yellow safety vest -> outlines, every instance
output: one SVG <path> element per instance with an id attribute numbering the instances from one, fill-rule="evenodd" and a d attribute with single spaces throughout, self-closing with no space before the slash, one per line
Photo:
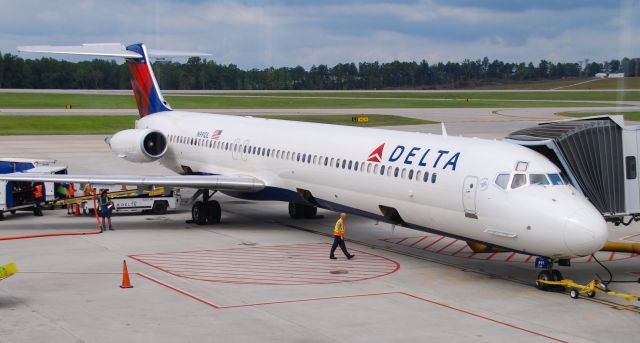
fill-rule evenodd
<path id="1" fill-rule="evenodd" d="M 341 217 L 336 223 L 334 229 L 334 236 L 337 236 L 344 237 L 345 230 L 345 226 L 343 221 Z"/>

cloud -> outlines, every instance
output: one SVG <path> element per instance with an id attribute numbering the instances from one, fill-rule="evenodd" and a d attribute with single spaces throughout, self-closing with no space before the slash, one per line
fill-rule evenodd
<path id="1" fill-rule="evenodd" d="M 153 48 L 195 50 L 213 53 L 213 59 L 220 63 L 233 63 L 245 68 L 323 64 L 357 61 L 426 60 L 430 63 L 487 57 L 516 62 L 549 59 L 555 61 L 601 60 L 624 57 L 640 57 L 640 20 L 640 6 L 637 1 L 552 0 L 548 1 L 431 0 L 401 1 L 337 1 L 277 0 L 265 1 L 143 0 L 132 2 L 121 0 L 105 2 L 90 0 L 81 1 L 53 0 L 45 2 L 30 0 L 18 1 L 0 0 L 0 52 L 15 52 L 15 46 L 30 44 L 76 44 L 90 42 L 145 42 Z"/>

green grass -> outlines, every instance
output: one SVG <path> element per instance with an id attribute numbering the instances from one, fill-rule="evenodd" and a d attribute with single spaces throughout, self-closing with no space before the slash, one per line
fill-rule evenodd
<path id="1" fill-rule="evenodd" d="M 4 115 L 0 117 L 0 135 L 75 135 L 98 134 L 111 134 L 124 129 L 133 128 L 137 116 L 82 116 L 78 115 L 68 116 L 36 116 Z"/>
<path id="2" fill-rule="evenodd" d="M 227 99 L 231 102 L 233 98 L 251 97 L 246 99 L 277 98 L 284 99 L 307 98 L 306 100 L 312 100 L 326 98 L 332 98 L 336 100 L 348 100 L 387 101 L 397 100 L 403 102 L 422 101 L 424 107 L 430 107 L 427 101 L 445 100 L 450 101 L 454 100 L 465 101 L 469 99 L 470 103 L 478 105 L 481 101 L 507 103 L 512 100 L 533 101 L 542 101 L 546 100 L 563 101 L 640 101 L 640 92 L 597 91 L 593 92 L 582 92 L 578 91 L 568 92 L 539 91 L 519 92 L 489 91 L 484 92 L 470 91 L 438 92 L 414 92 L 408 91 L 402 92 L 284 92 L 240 92 L 231 94 L 225 93 L 219 93 L 215 96 Z M 524 107 L 513 103 L 509 107 Z M 552 106 L 548 104 L 531 107 Z"/>
<path id="3" fill-rule="evenodd" d="M 640 89 L 640 77 L 627 77 L 623 78 L 599 79 L 595 81 L 574 86 L 565 88 L 569 90 L 576 89 L 629 89 Z M 639 91 L 634 93 L 640 93 Z"/>
<path id="4" fill-rule="evenodd" d="M 384 126 L 411 125 L 417 125 L 432 124 L 437 123 L 432 121 L 405 117 L 392 115 L 372 114 L 365 115 L 353 114 L 342 114 L 338 115 L 260 115 L 255 117 L 271 119 L 289 120 L 294 121 L 310 122 L 330 124 L 367 127 Z M 357 123 L 352 121 L 353 116 L 361 116 L 368 117 L 369 121 L 365 123 Z"/>
<path id="5" fill-rule="evenodd" d="M 575 117 L 584 117 L 602 115 L 624 115 L 625 120 L 636 121 L 640 121 L 640 111 L 585 111 L 579 112 L 559 112 L 555 114 L 560 116 Z"/>
<path id="6" fill-rule="evenodd" d="M 496 108 L 543 107 L 610 106 L 602 103 L 577 103 L 565 100 L 640 100 L 640 94 L 609 92 L 538 93 L 534 92 L 519 93 L 497 92 L 456 92 L 448 93 L 436 92 L 387 92 L 377 93 L 355 92 L 274 92 L 272 93 L 240 93 L 206 96 L 166 96 L 169 103 L 176 109 L 261 109 L 348 108 Z M 130 95 L 57 94 L 11 93 L 0 93 L 0 108 L 41 109 L 64 109 L 66 104 L 71 104 L 74 109 L 135 109 L 134 97 Z M 533 100 L 564 100 L 562 102 L 531 101 Z"/>

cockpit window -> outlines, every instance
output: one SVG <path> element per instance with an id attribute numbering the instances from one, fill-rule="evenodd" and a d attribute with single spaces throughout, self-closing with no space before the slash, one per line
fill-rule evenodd
<path id="1" fill-rule="evenodd" d="M 507 189 L 510 177 L 510 174 L 499 174 L 496 178 L 495 182 L 499 187 L 503 189 Z"/>
<path id="2" fill-rule="evenodd" d="M 550 180 L 553 185 L 561 185 L 565 184 L 561 175 L 559 174 L 554 173 L 552 174 L 548 174 L 548 176 Z"/>
<path id="3" fill-rule="evenodd" d="M 546 176 L 543 174 L 530 174 L 529 177 L 529 183 L 532 185 L 549 185 L 550 183 Z"/>
<path id="4" fill-rule="evenodd" d="M 515 173 L 511 183 L 511 189 L 515 189 L 523 186 L 526 185 L 526 175 L 521 173 Z"/>

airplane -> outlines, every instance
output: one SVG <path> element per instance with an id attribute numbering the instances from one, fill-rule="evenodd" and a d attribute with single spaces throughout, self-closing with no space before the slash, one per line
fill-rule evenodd
<path id="1" fill-rule="evenodd" d="M 17 47 L 24 52 L 77 54 L 125 58 L 140 117 L 134 128 L 117 132 L 105 140 L 118 157 L 134 163 L 157 162 L 177 174 L 172 176 L 117 175 L 39 175 L 20 173 L 2 175 L 0 179 L 16 181 L 174 186 L 198 189 L 191 213 L 192 221 L 200 225 L 219 223 L 222 206 L 211 196 L 217 192 L 244 199 L 288 202 L 290 218 L 313 218 L 319 208 L 350 213 L 384 222 L 467 241 L 470 246 L 516 252 L 537 256 L 538 267 L 543 267 L 537 279 L 559 281 L 563 277 L 553 264 L 568 265 L 571 259 L 592 254 L 603 248 L 608 238 L 607 226 L 600 212 L 566 180 L 559 168 L 543 155 L 521 146 L 503 141 L 441 135 L 214 114 L 186 112 L 172 109 L 162 95 L 149 61 L 149 52 L 143 43 L 126 46 L 119 44 L 87 44 L 79 46 L 39 46 Z"/>

